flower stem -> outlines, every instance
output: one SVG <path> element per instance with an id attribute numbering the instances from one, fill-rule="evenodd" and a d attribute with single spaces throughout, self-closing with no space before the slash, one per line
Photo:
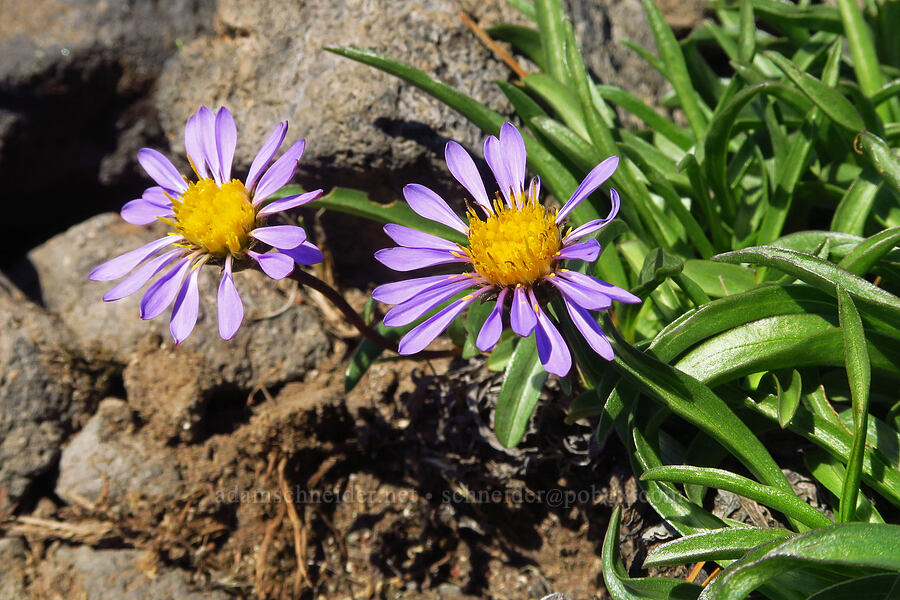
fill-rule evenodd
<path id="1" fill-rule="evenodd" d="M 299 268 L 295 268 L 289 278 L 301 284 L 319 292 L 336 308 L 341 312 L 348 322 L 352 325 L 365 337 L 385 350 L 397 353 L 397 345 L 395 341 L 383 335 L 368 325 L 339 292 L 323 281 Z M 422 359 L 430 359 L 452 357 L 459 354 L 458 348 L 450 350 L 422 351 L 413 356 Z"/>

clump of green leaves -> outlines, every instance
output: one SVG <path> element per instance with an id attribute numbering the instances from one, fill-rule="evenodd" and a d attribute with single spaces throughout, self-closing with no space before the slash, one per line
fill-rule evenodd
<path id="1" fill-rule="evenodd" d="M 610 184 L 621 192 L 623 219 L 602 232 L 604 251 L 593 274 L 644 297 L 643 305 L 618 307 L 615 313 L 615 361 L 611 366 L 577 345 L 580 336 L 571 336 L 579 371 L 568 384 L 582 390 L 570 407 L 572 419 L 599 415 L 598 436 L 617 433 L 656 512 L 685 537 L 656 549 L 647 557 L 646 566 L 713 560 L 725 569 L 706 589 L 665 578 L 629 579 L 617 557 L 618 511 L 614 515 L 604 546 L 604 576 L 613 598 L 742 598 L 755 589 L 774 600 L 859 598 L 859 590 L 900 590 L 900 530 L 885 523 L 876 506 L 900 507 L 900 297 L 900 161 L 895 150 L 900 133 L 900 4 L 882 0 L 838 0 L 837 7 L 766 0 L 711 3 L 710 19 L 679 42 L 652 0 L 642 0 L 656 43 L 656 53 L 631 44 L 673 87 L 666 104 L 684 117 L 685 127 L 624 90 L 591 80 L 559 0 L 513 1 L 535 23 L 532 27 L 504 25 L 488 31 L 540 68 L 517 81 L 497 83 L 526 128 L 529 166 L 557 198 L 567 198 L 590 168 L 611 154 L 624 157 Z M 498 438 L 510 447 L 520 441 L 543 384 L 533 343 L 508 341 L 495 349 L 491 364 L 506 371 L 495 420 Z M 351 48 L 329 50 L 392 73 L 448 104 L 488 133 L 496 133 L 506 118 L 422 72 L 377 53 Z M 760 437 L 782 428 L 816 449 L 804 455 L 809 474 L 833 494 L 833 516 L 819 512 L 798 497 Z M 783 514 L 788 529 L 755 529 L 714 516 L 703 506 L 709 488 L 729 490 Z M 389 217 L 359 200 L 328 207 L 411 225 L 412 214 L 395 207 Z M 602 193 L 571 216 L 575 226 L 606 213 Z M 620 120 L 627 111 L 647 127 L 631 131 Z M 691 436 L 671 434 L 677 421 L 694 426 Z M 457 332 L 464 341 L 478 326 Z M 726 57 L 713 68 L 707 56 Z M 741 472 L 719 468 L 724 461 Z"/>

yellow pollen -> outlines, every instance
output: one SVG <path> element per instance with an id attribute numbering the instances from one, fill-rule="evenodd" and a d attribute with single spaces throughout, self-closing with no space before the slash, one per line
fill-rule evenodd
<path id="1" fill-rule="evenodd" d="M 246 252 L 252 241 L 248 233 L 256 227 L 256 212 L 249 199 L 249 194 L 241 181 L 235 180 L 219 186 L 211 179 L 206 178 L 190 184 L 181 199 L 173 198 L 174 221 L 163 219 L 171 225 L 193 246 L 199 248 L 212 255 L 223 257 L 229 254 L 238 256 Z"/>
<path id="2" fill-rule="evenodd" d="M 539 279 L 550 274 L 561 245 L 559 228 L 555 222 L 556 212 L 548 210 L 532 197 L 522 199 L 521 207 L 506 207 L 497 197 L 494 203 L 494 212 L 483 221 L 470 207 L 469 212 L 469 245 L 464 250 L 470 258 L 477 273 L 494 285 L 503 286 L 521 285 L 530 286 Z"/>

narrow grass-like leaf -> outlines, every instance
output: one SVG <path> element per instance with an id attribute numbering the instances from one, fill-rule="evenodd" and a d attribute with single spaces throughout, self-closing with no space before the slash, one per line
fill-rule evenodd
<path id="1" fill-rule="evenodd" d="M 545 57 L 539 32 L 533 28 L 512 24 L 499 24 L 485 29 L 492 38 L 509 43 L 519 52 L 537 65 L 542 71 L 546 71 Z"/>
<path id="2" fill-rule="evenodd" d="M 739 459 L 755 476 L 768 485 L 787 490 L 791 489 L 784 475 L 760 441 L 750 430 L 712 390 L 695 379 L 623 343 L 614 327 L 610 327 L 613 337 L 612 341 L 616 354 L 615 367 L 636 386 L 671 410 L 709 435 Z"/>
<path id="3" fill-rule="evenodd" d="M 792 370 L 790 382 L 786 388 L 776 376 L 778 416 L 779 425 L 784 428 L 788 425 L 796 412 L 799 405 L 802 388 L 802 383 L 800 373 L 796 370 Z"/>
<path id="4" fill-rule="evenodd" d="M 649 552 L 643 564 L 644 568 L 667 565 L 675 565 L 703 561 L 716 561 L 740 558 L 750 550 L 762 544 L 793 536 L 791 531 L 779 528 L 729 528 L 712 531 L 697 533 L 668 542 L 654 548 Z"/>
<path id="5" fill-rule="evenodd" d="M 649 106 L 632 94 L 618 87 L 600 84 L 596 84 L 595 88 L 603 99 L 612 103 L 631 113 L 642 120 L 653 131 L 665 137 L 684 150 L 688 150 L 693 144 L 693 138 L 681 128 Z"/>
<path id="6" fill-rule="evenodd" d="M 652 0 L 642 0 L 660 57 L 665 67 L 664 73 L 671 83 L 677 95 L 696 139 L 703 139 L 707 128 L 707 120 L 700 107 L 699 98 L 692 84 L 683 53 L 672 31 L 659 8 Z"/>
<path id="7" fill-rule="evenodd" d="M 594 146 L 584 138 L 573 131 L 563 123 L 546 116 L 536 116 L 531 119 L 531 125 L 551 142 L 555 147 L 578 167 L 587 171 L 603 160 Z"/>
<path id="8" fill-rule="evenodd" d="M 565 37 L 564 26 L 565 16 L 561 0 L 534 0 L 535 16 L 539 27 L 544 53 L 547 72 L 560 83 L 566 86 L 569 82 L 568 75 L 565 63 Z"/>
<path id="9" fill-rule="evenodd" d="M 823 112 L 827 117 L 850 133 L 855 134 L 865 130 L 865 125 L 859 114 L 853 106 L 844 96 L 832 89 L 816 78 L 800 70 L 786 58 L 774 51 L 766 51 L 765 56 L 774 62 Z"/>
<path id="10" fill-rule="evenodd" d="M 586 140 L 590 140 L 581 106 L 577 97 L 571 90 L 554 78 L 544 73 L 531 73 L 522 80 L 525 86 L 546 102 L 559 116 L 566 125 Z"/>
<path id="11" fill-rule="evenodd" d="M 819 5 L 813 5 L 799 6 L 795 4 L 783 2 L 779 0 L 753 0 L 755 14 L 762 20 L 780 28 L 785 24 L 789 24 L 800 27 L 839 33 L 843 33 L 841 19 L 837 9 L 831 6 Z"/>
<path id="12" fill-rule="evenodd" d="M 857 137 L 855 145 L 862 150 L 865 156 L 882 176 L 897 198 L 900 199 L 900 160 L 884 140 L 869 132 L 864 132 Z"/>
<path id="13" fill-rule="evenodd" d="M 505 121 L 504 117 L 480 103 L 443 83 L 404 63 L 369 50 L 346 47 L 325 46 L 325 50 L 369 65 L 396 76 L 421 89 L 460 113 L 485 132 L 496 135 Z M 544 148 L 529 136 L 524 136 L 527 152 L 529 166 L 541 175 L 543 183 L 559 198 L 568 198 L 576 188 L 578 183 L 570 173 Z M 573 213 L 573 219 L 580 224 L 591 218 L 600 218 L 600 214 L 591 213 L 588 203 L 583 203 Z M 579 211 L 584 205 L 588 205 L 584 211 Z"/>
<path id="14" fill-rule="evenodd" d="M 869 272 L 874 265 L 896 246 L 900 246 L 900 226 L 883 230 L 860 243 L 841 260 L 838 266 L 852 273 L 862 276 Z"/>
<path id="15" fill-rule="evenodd" d="M 808 600 L 893 600 L 900 592 L 900 574 L 887 573 L 856 578 L 834 585 L 809 596 Z"/>
<path id="16" fill-rule="evenodd" d="M 814 449 L 804 453 L 804 462 L 812 475 L 818 481 L 838 499 L 841 494 L 842 485 L 846 475 L 846 470 L 840 461 L 820 449 Z M 884 523 L 885 521 L 869 499 L 863 494 L 859 494 L 854 520 L 865 521 L 876 523 Z"/>
<path id="17" fill-rule="evenodd" d="M 746 263 L 769 266 L 791 275 L 831 295 L 835 295 L 835 285 L 842 285 L 855 300 L 864 302 L 866 306 L 880 309 L 881 314 L 893 315 L 895 319 L 900 318 L 900 298 L 833 264 L 812 255 L 785 249 L 766 246 L 757 246 L 715 256 L 713 260 L 730 263 Z"/>
<path id="18" fill-rule="evenodd" d="M 851 297 L 843 287 L 838 284 L 837 288 L 838 309 L 843 336 L 845 363 L 852 396 L 852 409 L 854 424 L 854 437 L 846 474 L 843 484 L 840 503 L 839 520 L 845 522 L 852 520 L 856 510 L 867 431 L 869 392 L 871 370 L 865 334 L 860 317 Z"/>
<path id="19" fill-rule="evenodd" d="M 831 565 L 835 567 L 870 567 L 900 572 L 900 526 L 863 523 L 846 523 L 821 528 L 801 534 L 771 548 L 760 556 L 752 553 L 745 558 L 729 565 L 717 579 L 705 589 L 701 597 L 707 600 L 740 600 L 764 583 L 786 572 L 813 565 Z"/>
<path id="20" fill-rule="evenodd" d="M 877 92 L 871 96 L 871 101 L 877 106 L 891 99 L 900 95 L 900 80 L 895 80 L 886 84 Z"/>
<path id="21" fill-rule="evenodd" d="M 540 362 L 535 341 L 533 336 L 521 340 L 513 353 L 504 376 L 504 380 L 498 397 L 494 420 L 494 428 L 499 441 L 507 448 L 515 447 L 521 440 L 527 429 L 528 423 L 534 411 L 547 375 Z"/>
<path id="22" fill-rule="evenodd" d="M 752 62 L 756 49 L 756 43 L 757 29 L 753 9 L 753 2 L 750 0 L 741 0 L 739 11 L 740 25 L 738 46 L 740 59 L 748 63 Z"/>
<path id="23" fill-rule="evenodd" d="M 792 491 L 759 483 L 750 479 L 725 470 L 709 468 L 701 468 L 689 465 L 667 465 L 646 471 L 641 477 L 642 479 L 687 484 L 696 484 L 732 492 L 774 509 L 810 528 L 822 527 L 832 524 L 831 520 L 801 499 Z"/>
<path id="24" fill-rule="evenodd" d="M 546 117 L 547 114 L 543 108 L 524 91 L 518 86 L 502 80 L 495 82 L 513 106 L 516 112 L 527 127 L 531 128 L 531 119 L 538 116 Z"/>
<path id="25" fill-rule="evenodd" d="M 643 578 L 629 578 L 619 555 L 619 528 L 621 520 L 621 507 L 616 507 L 611 515 L 609 525 L 604 537 L 602 553 L 603 575 L 607 589 L 614 600 L 637 600 L 656 599 L 679 600 L 696 600 L 701 592 L 700 586 L 677 579 L 653 577 Z"/>
<path id="26" fill-rule="evenodd" d="M 853 67 L 864 95 L 871 96 L 879 91 L 883 83 L 877 54 L 870 30 L 863 17 L 856 0 L 837 0 L 851 56 L 853 60 Z M 892 116 L 889 107 L 885 105 L 877 109 L 882 120 L 886 122 L 891 120 Z"/>
<path id="27" fill-rule="evenodd" d="M 842 232 L 857 235 L 862 235 L 865 229 L 865 225 L 874 204 L 881 183 L 873 168 L 869 166 L 852 184 L 846 191 L 832 217 L 831 226 L 831 231 Z"/>

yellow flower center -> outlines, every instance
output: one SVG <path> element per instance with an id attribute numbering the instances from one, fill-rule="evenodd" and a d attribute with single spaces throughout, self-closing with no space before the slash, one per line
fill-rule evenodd
<path id="1" fill-rule="evenodd" d="M 189 243 L 204 250 L 210 254 L 222 257 L 230 254 L 238 256 L 242 254 L 249 248 L 251 241 L 249 234 L 256 226 L 256 212 L 249 199 L 249 194 L 241 181 L 235 180 L 219 186 L 211 179 L 206 178 L 190 184 L 181 199 L 173 198 L 174 222 L 167 220 Z"/>
<path id="2" fill-rule="evenodd" d="M 463 249 L 470 258 L 477 273 L 492 284 L 499 286 L 530 285 L 551 272 L 556 255 L 561 246 L 560 231 L 555 221 L 556 211 L 549 211 L 532 197 L 521 199 L 522 207 L 506 207 L 498 198 L 494 203 L 494 212 L 483 221 L 470 207 L 469 212 L 469 246 Z"/>

